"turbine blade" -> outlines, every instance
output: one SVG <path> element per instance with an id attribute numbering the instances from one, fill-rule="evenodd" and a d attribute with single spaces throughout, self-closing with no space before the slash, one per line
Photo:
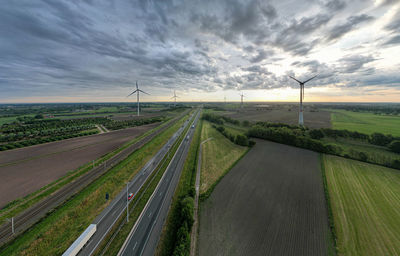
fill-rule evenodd
<path id="1" fill-rule="evenodd" d="M 130 94 L 126 97 L 128 97 L 137 92 L 139 90 L 136 90 L 134 91 Z"/>
<path id="2" fill-rule="evenodd" d="M 315 78 L 317 75 L 315 75 L 315 76 L 309 79 L 302 83 L 306 83 L 311 80 Z"/>
<path id="3" fill-rule="evenodd" d="M 150 95 L 150 94 L 143 91 L 139 89 L 137 90 L 148 95 Z"/>
<path id="4" fill-rule="evenodd" d="M 138 89 L 138 83 L 136 79 L 136 89 Z"/>
<path id="5" fill-rule="evenodd" d="M 291 76 L 288 76 L 299 83 L 303 83 L 301 82 L 295 78 Z"/>

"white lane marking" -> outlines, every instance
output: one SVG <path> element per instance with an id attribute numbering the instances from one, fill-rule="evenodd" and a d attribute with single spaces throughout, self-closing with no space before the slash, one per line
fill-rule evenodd
<path id="1" fill-rule="evenodd" d="M 135 244 L 133 248 L 133 252 L 135 250 L 137 243 L 136 241 Z"/>
<path id="2" fill-rule="evenodd" d="M 148 216 L 150 219 L 150 217 L 152 213 L 150 212 Z"/>
<path id="3" fill-rule="evenodd" d="M 160 197 L 162 194 L 162 192 L 160 192 L 159 195 Z"/>
<path id="4" fill-rule="evenodd" d="M 114 215 L 117 211 L 116 209 L 112 214 L 113 217 Z"/>

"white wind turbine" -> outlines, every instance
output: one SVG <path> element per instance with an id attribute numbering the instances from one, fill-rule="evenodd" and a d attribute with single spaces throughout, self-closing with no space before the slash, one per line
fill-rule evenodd
<path id="1" fill-rule="evenodd" d="M 176 106 L 176 98 L 179 98 L 179 96 L 177 96 L 175 90 L 174 91 L 174 96 L 170 98 L 173 99 L 174 99 L 174 106 Z"/>
<path id="2" fill-rule="evenodd" d="M 298 80 L 295 78 L 291 76 L 288 76 L 299 83 L 300 87 L 300 100 L 299 117 L 299 125 L 303 126 L 304 125 L 303 114 L 303 108 L 304 90 L 304 84 L 308 82 L 316 77 L 316 74 L 315 76 L 303 82 Z"/>
<path id="3" fill-rule="evenodd" d="M 140 92 L 144 93 L 148 95 L 150 95 L 150 94 L 143 91 L 139 89 L 137 80 L 136 82 L 136 90 L 132 92 L 132 93 L 127 96 L 128 97 L 134 94 L 135 93 L 137 93 L 137 116 L 141 115 L 140 114 L 140 103 L 138 102 L 140 102 L 139 98 L 140 100 Z"/>
<path id="4" fill-rule="evenodd" d="M 242 91 L 239 95 L 241 96 L 241 108 L 243 108 L 243 98 L 245 97 Z"/>

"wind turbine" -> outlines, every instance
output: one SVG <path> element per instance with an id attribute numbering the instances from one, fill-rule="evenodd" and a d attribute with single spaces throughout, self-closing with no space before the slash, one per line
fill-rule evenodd
<path id="1" fill-rule="evenodd" d="M 128 97 L 134 94 L 135 93 L 137 93 L 137 115 L 138 117 L 140 113 L 139 100 L 139 96 L 140 92 L 144 93 L 148 95 L 151 95 L 139 89 L 137 80 L 136 82 L 136 90 L 132 92 L 132 93 L 127 96 Z"/>
<path id="2" fill-rule="evenodd" d="M 295 78 L 291 76 L 288 76 L 299 83 L 300 87 L 300 100 L 299 117 L 299 125 L 303 126 L 304 125 L 303 114 L 303 108 L 304 90 L 304 84 L 315 78 L 318 75 L 315 75 L 315 76 L 303 82 L 298 80 Z"/>
<path id="3" fill-rule="evenodd" d="M 176 98 L 179 98 L 179 96 L 177 96 L 175 90 L 174 91 L 174 96 L 170 98 L 173 99 L 174 98 L 175 99 L 174 104 L 175 107 L 176 105 Z"/>
<path id="4" fill-rule="evenodd" d="M 243 98 L 245 97 L 242 91 L 239 95 L 241 96 L 241 108 L 243 108 Z"/>

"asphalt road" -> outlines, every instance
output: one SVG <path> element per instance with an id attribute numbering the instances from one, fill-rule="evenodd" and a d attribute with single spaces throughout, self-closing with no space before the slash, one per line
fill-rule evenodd
<path id="1" fill-rule="evenodd" d="M 93 223 L 97 225 L 97 229 L 96 232 L 83 248 L 78 255 L 92 255 L 104 238 L 112 228 L 115 223 L 122 214 L 126 214 L 127 198 L 127 192 L 125 187 L 102 213 L 97 217 Z M 132 193 L 136 195 L 168 152 L 170 146 L 172 146 L 182 133 L 187 125 L 190 123 L 187 119 L 184 124 L 168 141 L 137 174 L 129 183 L 128 188 L 128 193 Z M 130 199 L 129 203 L 134 200 Z"/>
<path id="2" fill-rule="evenodd" d="M 166 170 L 162 178 L 145 207 L 120 251 L 118 255 L 130 256 L 135 255 L 154 255 L 168 211 L 185 161 L 195 129 L 196 128 L 190 128 L 169 165 Z M 199 110 L 192 125 L 196 126 L 201 112 Z"/>

